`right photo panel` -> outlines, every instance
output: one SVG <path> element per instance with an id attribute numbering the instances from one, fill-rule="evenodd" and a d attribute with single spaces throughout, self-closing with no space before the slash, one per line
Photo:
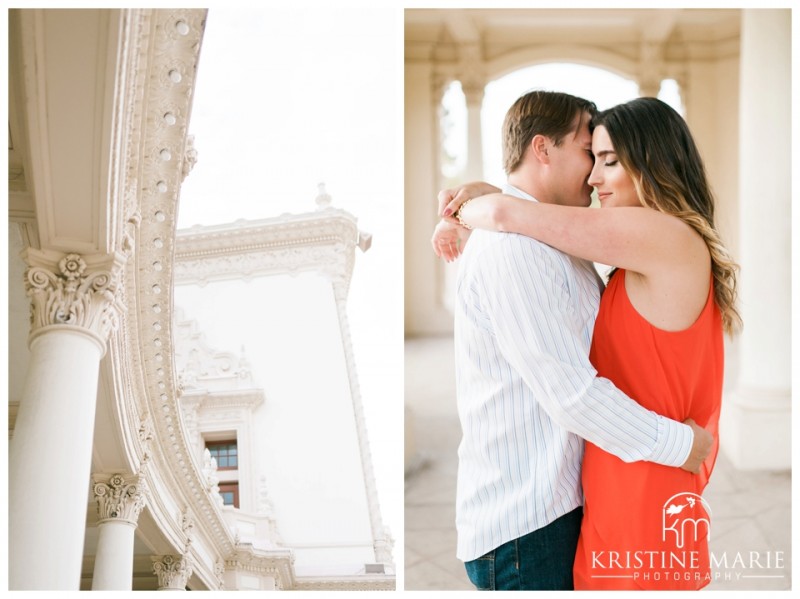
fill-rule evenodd
<path id="1" fill-rule="evenodd" d="M 408 9 L 404 11 L 405 377 L 405 453 L 404 590 L 791 590 L 791 491 L 792 9 Z"/>

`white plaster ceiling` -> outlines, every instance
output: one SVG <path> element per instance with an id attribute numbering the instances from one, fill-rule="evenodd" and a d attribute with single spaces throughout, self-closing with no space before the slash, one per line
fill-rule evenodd
<path id="1" fill-rule="evenodd" d="M 531 9 L 410 9 L 405 11 L 405 53 L 407 61 L 434 58 L 445 61 L 456 59 L 458 46 L 479 43 L 486 59 L 491 59 L 520 47 L 536 44 L 570 44 L 574 43 L 608 49 L 647 42 L 664 43 L 669 42 L 693 43 L 725 40 L 737 36 L 739 29 L 740 11 L 735 9 Z"/>

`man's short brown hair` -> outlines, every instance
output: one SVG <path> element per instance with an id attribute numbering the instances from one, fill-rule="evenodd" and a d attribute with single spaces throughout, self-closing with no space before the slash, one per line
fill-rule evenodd
<path id="1" fill-rule="evenodd" d="M 591 117 L 598 111 L 595 104 L 587 100 L 564 93 L 545 91 L 531 91 L 520 97 L 507 112 L 502 128 L 503 156 L 503 166 L 507 175 L 515 171 L 521 164 L 525 153 L 534 136 L 539 134 L 552 138 L 554 145 L 560 145 L 564 137 L 575 129 L 575 119 L 588 112 Z"/>

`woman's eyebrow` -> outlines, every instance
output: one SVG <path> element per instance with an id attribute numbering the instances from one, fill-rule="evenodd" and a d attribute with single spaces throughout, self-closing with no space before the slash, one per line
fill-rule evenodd
<path id="1" fill-rule="evenodd" d="M 602 150 L 600 151 L 595 153 L 595 156 L 600 157 L 602 157 L 609 154 L 615 154 L 615 150 Z"/>

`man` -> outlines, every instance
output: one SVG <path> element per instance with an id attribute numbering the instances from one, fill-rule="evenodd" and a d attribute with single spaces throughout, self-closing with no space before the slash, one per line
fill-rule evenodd
<path id="1" fill-rule="evenodd" d="M 628 462 L 643 460 L 696 472 L 713 444 L 711 435 L 693 423 L 681 424 L 646 410 L 596 373 L 587 358 L 602 285 L 591 263 L 567 255 L 528 237 L 474 230 L 459 265 L 455 319 L 456 368 L 458 405 L 463 434 L 459 450 L 457 501 L 458 557 L 464 561 L 469 578 L 478 589 L 572 589 L 572 565 L 582 517 L 581 464 L 584 438 Z M 502 192 L 533 201 L 588 207 L 592 190 L 587 182 L 593 163 L 589 120 L 596 109 L 593 103 L 566 94 L 536 91 L 522 96 L 508 111 L 503 127 L 503 159 L 508 181 Z M 460 230 L 444 219 L 433 238 L 436 253 L 449 259 L 461 253 L 454 245 Z M 480 182 L 440 193 L 440 212 L 458 193 L 472 197 L 499 190 Z"/>

